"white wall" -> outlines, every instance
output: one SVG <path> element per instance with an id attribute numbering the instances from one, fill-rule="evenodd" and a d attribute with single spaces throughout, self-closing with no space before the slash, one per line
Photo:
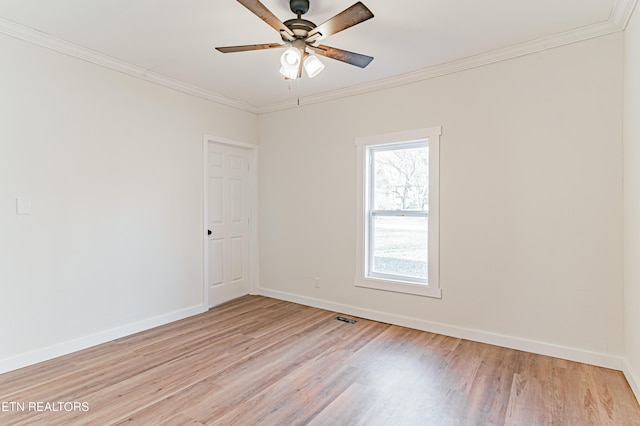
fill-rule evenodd
<path id="1" fill-rule="evenodd" d="M 0 41 L 0 269 L 0 370 L 73 348 L 97 338 L 119 334 L 118 326 L 126 330 L 193 312 L 203 305 L 202 150 L 204 133 L 249 142 L 257 142 L 257 116 L 190 96 L 2 35 Z M 33 215 L 16 216 L 15 198 L 31 198 Z"/>
<path id="2" fill-rule="evenodd" d="M 524 342 L 536 342 L 605 356 L 605 365 L 623 355 L 622 210 L 622 118 L 623 35 L 615 34 L 483 67 L 396 88 L 260 116 L 261 292 L 324 306 L 340 306 L 351 312 L 370 312 L 432 325 L 437 329 L 478 331 L 485 336 L 496 334 Z M 434 126 L 442 124 L 441 153 L 441 300 L 354 287 L 355 261 L 355 203 L 356 137 Z M 313 276 L 321 277 L 321 289 L 313 288 Z"/>
<path id="3" fill-rule="evenodd" d="M 627 376 L 639 400 L 640 398 L 640 12 L 636 9 L 625 33 L 625 62 L 624 145 L 624 254 L 625 338 L 627 363 Z"/>

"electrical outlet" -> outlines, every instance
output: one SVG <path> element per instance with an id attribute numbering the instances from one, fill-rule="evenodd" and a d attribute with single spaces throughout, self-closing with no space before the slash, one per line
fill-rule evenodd
<path id="1" fill-rule="evenodd" d="M 315 284 L 315 288 L 320 288 L 320 278 L 318 277 L 314 277 Z"/>

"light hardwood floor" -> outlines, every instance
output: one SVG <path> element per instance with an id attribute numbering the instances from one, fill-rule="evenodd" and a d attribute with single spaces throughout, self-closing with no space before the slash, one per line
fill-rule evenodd
<path id="1" fill-rule="evenodd" d="M 100 425 L 117 424 L 166 425 L 198 424 L 243 425 L 571 425 L 640 425 L 640 408 L 621 372 L 365 320 L 352 325 L 334 320 L 336 313 L 257 296 L 246 296 L 190 318 L 17 371 L 0 375 L 0 402 L 6 410 L 0 412 L 0 424 L 81 424 Z M 28 403 L 73 402 L 89 404 L 70 412 L 71 406 L 48 406 L 61 411 L 37 412 Z"/>

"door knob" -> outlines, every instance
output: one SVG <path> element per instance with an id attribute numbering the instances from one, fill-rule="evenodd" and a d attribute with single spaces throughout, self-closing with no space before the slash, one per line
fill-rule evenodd
<path id="1" fill-rule="evenodd" d="M 208 230 L 208 235 L 211 235 L 212 233 L 212 231 L 210 230 Z"/>

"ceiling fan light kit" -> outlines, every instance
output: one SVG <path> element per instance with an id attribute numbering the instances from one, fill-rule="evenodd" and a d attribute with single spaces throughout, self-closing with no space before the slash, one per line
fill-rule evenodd
<path id="1" fill-rule="evenodd" d="M 323 70 L 325 66 L 319 59 L 316 55 L 308 54 L 304 62 L 304 67 L 307 74 L 309 78 L 312 78 L 319 74 Z"/>
<path id="2" fill-rule="evenodd" d="M 293 47 L 290 47 L 282 54 L 281 59 L 281 64 L 280 73 L 286 78 L 293 79 L 297 79 L 298 71 L 301 59 L 301 54 L 299 50 Z"/>
<path id="3" fill-rule="evenodd" d="M 293 47 L 290 47 L 282 54 L 281 59 L 281 63 L 283 67 L 298 67 L 301 59 L 301 54 L 299 50 Z"/>
<path id="4" fill-rule="evenodd" d="M 300 17 L 309 11 L 309 0 L 290 0 L 290 9 L 298 17 L 282 22 L 267 8 L 258 0 L 236 0 L 278 32 L 284 44 L 273 43 L 224 47 L 216 47 L 219 52 L 228 53 L 277 48 L 287 48 L 281 57 L 281 64 L 280 73 L 287 79 L 301 79 L 303 67 L 309 78 L 313 78 L 323 70 L 325 66 L 314 53 L 359 67 L 364 68 L 372 61 L 372 57 L 315 43 L 325 38 L 372 18 L 373 14 L 362 2 L 358 2 L 328 20 L 319 26 Z"/>
<path id="5" fill-rule="evenodd" d="M 303 61 L 303 66 L 309 78 L 312 78 L 319 74 L 324 68 L 324 64 L 314 55 L 302 51 L 295 47 L 290 47 L 281 55 L 281 65 L 280 72 L 285 78 L 292 79 L 298 79 L 300 68 L 300 62 Z"/>

